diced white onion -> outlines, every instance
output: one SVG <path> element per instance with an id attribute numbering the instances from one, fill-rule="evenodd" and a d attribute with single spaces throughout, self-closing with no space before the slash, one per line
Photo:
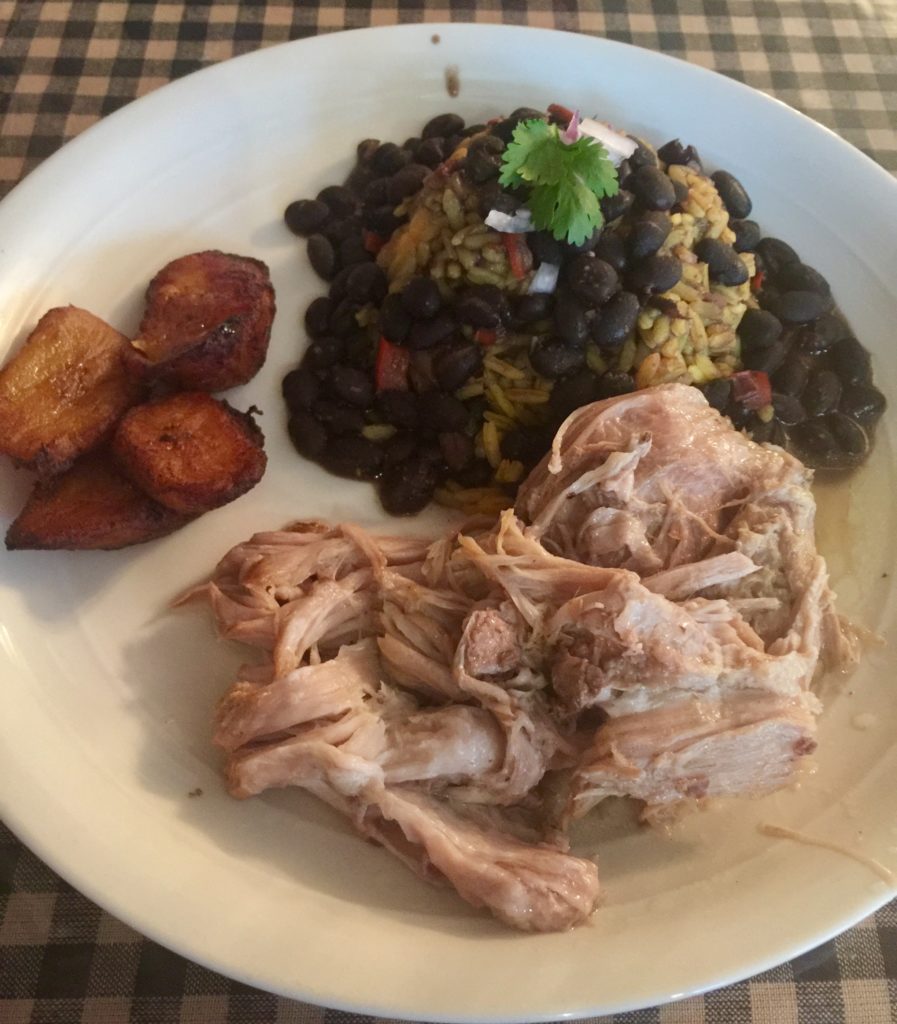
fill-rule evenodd
<path id="1" fill-rule="evenodd" d="M 590 136 L 603 144 L 613 164 L 617 166 L 637 149 L 637 143 L 633 140 L 606 125 L 591 118 L 583 118 L 579 126 L 582 133 Z"/>
<path id="2" fill-rule="evenodd" d="M 532 294 L 539 293 L 549 294 L 555 292 L 560 270 L 560 265 L 549 263 L 543 263 L 536 270 L 533 276 L 528 289 L 528 293 Z"/>
<path id="3" fill-rule="evenodd" d="M 533 230 L 531 212 L 525 207 L 520 207 L 515 214 L 510 215 L 494 209 L 490 211 L 485 220 L 486 225 L 504 233 L 523 233 Z"/>

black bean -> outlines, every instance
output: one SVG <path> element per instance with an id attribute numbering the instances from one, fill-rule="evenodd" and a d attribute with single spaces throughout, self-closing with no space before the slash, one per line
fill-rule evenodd
<path id="1" fill-rule="evenodd" d="M 571 347 L 559 339 L 551 338 L 534 344 L 530 352 L 530 361 L 533 367 L 541 376 L 551 379 L 563 377 L 581 368 L 585 362 L 584 352 L 581 348 Z"/>
<path id="2" fill-rule="evenodd" d="M 560 242 L 550 233 L 546 231 L 537 231 L 527 234 L 527 243 L 535 262 L 540 263 L 560 264 L 563 250 Z"/>
<path id="3" fill-rule="evenodd" d="M 383 301 L 380 310 L 380 328 L 383 335 L 391 342 L 399 345 L 404 344 L 407 339 L 411 326 L 411 317 L 398 293 L 389 293 Z"/>
<path id="4" fill-rule="evenodd" d="M 413 430 L 418 426 L 420 415 L 420 405 L 418 396 L 408 391 L 385 389 L 377 393 L 374 404 L 377 415 L 385 422 L 403 429 Z"/>
<path id="5" fill-rule="evenodd" d="M 421 137 L 425 140 L 436 137 L 446 137 L 463 131 L 465 124 L 464 118 L 455 113 L 445 113 L 434 117 L 426 123 L 421 133 Z"/>
<path id="6" fill-rule="evenodd" d="M 328 437 L 325 428 L 315 420 L 312 415 L 304 411 L 294 411 L 289 418 L 287 427 L 289 436 L 297 452 L 309 459 L 316 460 L 320 457 L 327 443 Z"/>
<path id="7" fill-rule="evenodd" d="M 284 220 L 290 231 L 297 235 L 307 236 L 318 230 L 330 216 L 330 211 L 325 204 L 316 200 L 305 199 L 292 202 L 286 208 L 284 214 Z"/>
<path id="8" fill-rule="evenodd" d="M 784 291 L 805 291 L 816 292 L 827 297 L 831 291 L 829 283 L 817 270 L 805 264 L 798 262 L 785 266 L 776 277 L 776 284 Z"/>
<path id="9" fill-rule="evenodd" d="M 762 239 L 757 243 L 756 251 L 762 262 L 762 268 L 771 278 L 775 279 L 783 268 L 789 265 L 800 261 L 799 257 L 793 248 L 779 238 L 767 237 Z"/>
<path id="10" fill-rule="evenodd" d="M 467 427 L 470 416 L 467 406 L 462 402 L 453 396 L 440 391 L 434 391 L 420 395 L 419 400 L 421 407 L 421 426 L 436 433 L 443 432 L 462 431 Z"/>
<path id="11" fill-rule="evenodd" d="M 801 350 L 811 354 L 816 354 L 826 351 L 839 341 L 849 336 L 850 332 L 848 325 L 839 317 L 832 313 L 820 315 L 813 323 L 801 328 L 797 334 L 796 340 L 798 346 Z"/>
<path id="12" fill-rule="evenodd" d="M 798 456 L 812 466 L 818 466 L 837 458 L 839 445 L 823 419 L 812 419 L 797 425 L 789 431 L 789 438 Z"/>
<path id="13" fill-rule="evenodd" d="M 562 291 L 557 294 L 553 318 L 557 334 L 569 346 L 578 348 L 584 346 L 588 333 L 588 324 L 584 309 L 579 300 L 566 291 Z"/>
<path id="14" fill-rule="evenodd" d="M 330 282 L 328 291 L 331 302 L 334 305 L 347 296 L 347 285 L 348 279 L 354 269 L 354 264 L 339 270 L 334 276 Z"/>
<path id="15" fill-rule="evenodd" d="M 480 299 L 490 306 L 498 315 L 501 322 L 510 323 L 511 313 L 506 293 L 497 286 L 489 284 L 470 285 L 466 290 L 465 294 L 474 296 Z"/>
<path id="16" fill-rule="evenodd" d="M 322 465 L 336 475 L 359 480 L 372 480 L 377 477 L 383 460 L 383 451 L 380 445 L 362 436 L 340 436 L 329 441 L 321 458 Z"/>
<path id="17" fill-rule="evenodd" d="M 606 223 L 611 223 L 626 213 L 633 205 L 635 198 L 631 192 L 621 187 L 615 195 L 602 197 L 600 201 L 600 205 L 603 216 Z"/>
<path id="18" fill-rule="evenodd" d="M 701 390 L 709 405 L 713 408 L 721 412 L 728 406 L 732 393 L 732 388 L 731 381 L 725 378 L 719 378 L 709 382 L 702 386 Z"/>
<path id="19" fill-rule="evenodd" d="M 309 410 L 319 395 L 320 389 L 319 381 L 309 369 L 300 367 L 289 372 L 283 379 L 281 386 L 286 405 L 291 413 Z"/>
<path id="20" fill-rule="evenodd" d="M 534 293 L 520 296 L 516 301 L 513 312 L 513 320 L 515 325 L 522 326 L 546 319 L 551 315 L 554 301 L 552 295 L 543 293 Z"/>
<path id="21" fill-rule="evenodd" d="M 319 398 L 314 404 L 312 410 L 315 419 L 325 427 L 330 434 L 338 435 L 360 433 L 365 424 L 364 415 L 360 409 Z"/>
<path id="22" fill-rule="evenodd" d="M 563 420 L 576 409 L 592 403 L 598 399 L 598 379 L 591 373 L 580 373 L 558 381 L 552 389 L 549 400 L 549 409 L 557 420 Z"/>
<path id="23" fill-rule="evenodd" d="M 499 154 L 503 153 L 506 147 L 505 143 L 499 137 L 489 134 L 485 134 L 479 136 L 471 141 L 468 147 L 468 153 L 479 152 L 493 154 Z"/>
<path id="24" fill-rule="evenodd" d="M 657 152 L 658 158 L 668 165 L 687 165 L 696 170 L 701 170 L 701 162 L 697 151 L 692 145 L 684 146 L 679 139 L 674 139 L 660 147 Z"/>
<path id="25" fill-rule="evenodd" d="M 791 354 L 771 377 L 772 386 L 778 392 L 800 397 L 808 381 L 810 371 L 806 360 L 799 355 Z"/>
<path id="26" fill-rule="evenodd" d="M 745 283 L 750 275 L 747 267 L 733 247 L 717 239 L 705 237 L 695 245 L 694 250 L 699 259 L 707 264 L 710 279 L 724 285 L 733 286 Z"/>
<path id="27" fill-rule="evenodd" d="M 504 458 L 522 462 L 526 465 L 531 465 L 538 461 L 546 452 L 550 446 L 552 434 L 544 430 L 525 428 L 514 428 L 501 437 L 501 453 Z M 556 384 L 552 392 L 552 399 L 562 386 L 579 378 L 567 378 Z M 568 413 L 557 414 L 558 419 L 564 418 Z M 569 412 L 578 406 L 571 404 Z M 588 401 L 592 400 L 591 396 Z"/>
<path id="28" fill-rule="evenodd" d="M 711 179 L 715 184 L 720 197 L 730 216 L 736 219 L 743 219 L 748 217 L 752 208 L 752 203 L 746 191 L 740 181 L 727 171 L 718 171 L 711 175 Z"/>
<path id="29" fill-rule="evenodd" d="M 769 311 L 773 310 L 781 295 L 780 290 L 771 285 L 764 284 L 763 288 L 756 296 L 760 308 Z"/>
<path id="30" fill-rule="evenodd" d="M 626 241 L 626 250 L 631 261 L 635 262 L 655 254 L 660 248 L 668 236 L 672 227 L 672 223 L 668 213 L 661 211 L 649 211 L 642 214 L 634 220 L 628 237 Z"/>
<path id="31" fill-rule="evenodd" d="M 417 440 L 413 434 L 409 433 L 398 432 L 392 437 L 382 443 L 384 468 L 405 461 L 413 455 L 417 448 Z"/>
<path id="32" fill-rule="evenodd" d="M 629 374 L 621 371 L 608 371 L 599 378 L 597 389 L 597 398 L 605 399 L 631 393 L 636 390 L 636 383 Z"/>
<path id="33" fill-rule="evenodd" d="M 829 370 L 820 370 L 811 376 L 801 396 L 801 401 L 809 417 L 820 416 L 835 410 L 839 406 L 842 390 L 842 385 L 836 374 Z"/>
<path id="34" fill-rule="evenodd" d="M 431 277 L 417 276 L 410 279 L 401 292 L 401 299 L 405 308 L 413 318 L 421 320 L 429 319 L 436 315 L 442 307 L 442 296 L 436 283 Z"/>
<path id="35" fill-rule="evenodd" d="M 627 277 L 627 283 L 632 291 L 653 294 L 666 292 L 677 284 L 681 277 L 682 267 L 678 259 L 672 256 L 664 254 L 659 254 L 648 257 L 629 270 Z"/>
<path id="36" fill-rule="evenodd" d="M 358 303 L 348 297 L 343 299 L 333 307 L 328 324 L 329 332 L 338 337 L 346 338 L 357 329 L 358 325 L 355 315 L 359 307 Z"/>
<path id="37" fill-rule="evenodd" d="M 833 303 L 830 295 L 822 295 L 817 292 L 809 291 L 787 291 L 782 293 L 772 308 L 776 315 L 784 322 L 802 324 L 811 322 L 832 309 Z"/>
<path id="38" fill-rule="evenodd" d="M 871 358 L 868 352 L 856 338 L 848 337 L 838 342 L 830 349 L 828 357 L 830 368 L 834 370 L 845 388 L 855 385 L 872 385 L 872 377 Z"/>
<path id="39" fill-rule="evenodd" d="M 319 296 L 312 301 L 306 310 L 304 320 L 306 331 L 311 337 L 317 337 L 327 333 L 329 320 L 333 307 L 330 299 L 325 296 Z"/>
<path id="40" fill-rule="evenodd" d="M 754 252 L 761 238 L 760 226 L 754 221 L 747 219 L 733 219 L 728 223 L 735 235 L 734 248 L 737 252 Z"/>
<path id="41" fill-rule="evenodd" d="M 825 424 L 835 438 L 843 452 L 852 457 L 861 459 L 867 455 L 870 447 L 868 436 L 862 426 L 854 419 L 840 412 L 833 412 L 824 418 Z"/>
<path id="42" fill-rule="evenodd" d="M 581 242 L 574 244 L 566 241 L 561 243 L 561 250 L 563 255 L 572 255 L 585 253 L 593 251 L 597 245 L 603 232 L 602 228 L 598 227 L 588 236 Z"/>
<path id="43" fill-rule="evenodd" d="M 477 150 L 467 155 L 463 163 L 463 171 L 468 181 L 474 185 L 480 185 L 499 177 L 502 159 L 500 155 L 495 153 L 488 153 L 481 150 Z"/>
<path id="44" fill-rule="evenodd" d="M 336 218 L 325 224 L 320 233 L 324 235 L 337 250 L 344 240 L 351 237 L 360 237 L 361 231 L 361 219 L 354 217 L 346 217 L 342 218 Z"/>
<path id="45" fill-rule="evenodd" d="M 483 358 L 482 350 L 478 344 L 469 344 L 441 346 L 434 356 L 433 365 L 433 372 L 440 387 L 447 391 L 454 391 L 461 387 L 473 376 L 479 373 L 482 366 Z"/>
<path id="46" fill-rule="evenodd" d="M 325 280 L 332 278 L 337 269 L 337 257 L 332 243 L 322 234 L 313 234 L 308 239 L 307 248 L 309 260 L 313 268 L 319 276 Z"/>
<path id="47" fill-rule="evenodd" d="M 742 363 L 745 369 L 773 374 L 782 364 L 787 354 L 787 350 L 782 340 L 775 340 L 766 346 L 742 347 Z"/>
<path id="48" fill-rule="evenodd" d="M 610 265 L 620 274 L 624 272 L 627 266 L 626 244 L 619 235 L 608 232 L 603 232 L 594 250 L 595 255 Z"/>
<path id="49" fill-rule="evenodd" d="M 356 154 L 358 162 L 362 164 L 366 164 L 370 162 L 380 145 L 380 140 L 372 138 L 368 138 L 360 141 L 356 148 Z"/>
<path id="50" fill-rule="evenodd" d="M 782 323 L 775 315 L 765 310 L 749 308 L 744 314 L 737 328 L 737 332 L 743 344 L 752 347 L 766 347 L 778 339 L 782 333 Z"/>
<path id="51" fill-rule="evenodd" d="M 621 347 L 634 329 L 640 308 L 639 300 L 632 292 L 620 291 L 606 303 L 591 324 L 591 337 L 601 348 L 614 350 Z"/>
<path id="52" fill-rule="evenodd" d="M 677 199 L 672 182 L 668 176 L 656 166 L 644 164 L 634 170 L 627 183 L 627 188 L 644 207 L 651 210 L 668 210 L 676 203 Z"/>
<path id="53" fill-rule="evenodd" d="M 340 266 L 345 266 L 373 261 L 373 255 L 366 247 L 360 234 L 343 239 L 339 245 L 338 250 Z"/>
<path id="54" fill-rule="evenodd" d="M 416 153 L 416 161 L 432 169 L 435 168 L 444 161 L 446 157 L 445 144 L 444 139 L 437 137 L 427 139 L 423 140 Z"/>
<path id="55" fill-rule="evenodd" d="M 325 204 L 334 216 L 341 217 L 346 216 L 354 212 L 356 203 L 355 198 L 349 190 L 343 186 L 337 185 L 332 185 L 324 188 L 317 195 L 317 201 Z"/>
<path id="56" fill-rule="evenodd" d="M 429 168 L 421 164 L 412 163 L 404 167 L 393 175 L 387 182 L 387 201 L 397 206 L 402 200 L 420 190 L 423 182 L 430 172 Z"/>
<path id="57" fill-rule="evenodd" d="M 657 167 L 658 162 L 658 158 L 657 154 L 640 140 L 633 135 L 628 137 L 638 144 L 635 149 L 628 159 L 630 166 L 633 170 L 646 166 Z"/>
<path id="58" fill-rule="evenodd" d="M 409 382 L 412 389 L 417 393 L 429 392 L 437 386 L 434 368 L 434 356 L 441 348 L 437 346 L 436 350 L 426 349 L 420 349 L 412 351 L 409 369 Z"/>
<path id="59" fill-rule="evenodd" d="M 401 148 L 408 153 L 411 158 L 414 159 L 417 151 L 422 142 L 421 137 L 413 136 L 406 139 Z"/>
<path id="60" fill-rule="evenodd" d="M 410 349 L 427 349 L 446 341 L 457 332 L 457 326 L 453 317 L 444 312 L 438 314 L 430 320 L 420 320 L 413 323 L 407 337 L 406 343 Z"/>
<path id="61" fill-rule="evenodd" d="M 690 191 L 688 185 L 681 181 L 671 179 L 676 197 L 676 202 L 672 209 L 681 211 L 684 204 L 689 197 Z"/>
<path id="62" fill-rule="evenodd" d="M 612 266 L 589 253 L 578 255 L 566 265 L 564 273 L 566 283 L 576 296 L 594 308 L 601 306 L 620 288 L 618 275 Z"/>
<path id="63" fill-rule="evenodd" d="M 361 201 L 365 191 L 368 186 L 377 176 L 373 169 L 368 165 L 356 165 L 345 180 L 344 185 L 356 198 L 356 202 Z"/>
<path id="64" fill-rule="evenodd" d="M 476 328 L 495 329 L 500 323 L 500 317 L 497 311 L 485 300 L 475 295 L 465 295 L 460 298 L 455 306 L 455 314 L 460 322 Z"/>
<path id="65" fill-rule="evenodd" d="M 738 402 L 733 398 L 725 412 L 736 430 L 742 430 L 750 427 L 752 423 L 756 423 L 756 418 L 751 410 L 746 408 Z"/>
<path id="66" fill-rule="evenodd" d="M 383 177 L 372 180 L 365 188 L 363 194 L 363 200 L 365 207 L 374 208 L 388 204 L 388 185 L 390 179 Z"/>
<path id="67" fill-rule="evenodd" d="M 376 172 L 385 176 L 394 174 L 409 162 L 409 157 L 395 144 L 391 142 L 385 142 L 379 146 L 372 156 L 371 165 Z"/>
<path id="68" fill-rule="evenodd" d="M 514 215 L 521 205 L 521 198 L 505 190 L 496 182 L 492 182 L 479 189 L 478 211 L 484 219 L 492 209 L 510 215 Z"/>
<path id="69" fill-rule="evenodd" d="M 441 432 L 437 437 L 443 460 L 450 471 L 455 472 L 462 471 L 472 460 L 474 456 L 474 444 L 472 438 L 460 431 Z"/>
<path id="70" fill-rule="evenodd" d="M 359 369 L 341 364 L 336 364 L 330 368 L 328 379 L 332 391 L 340 400 L 350 405 L 365 409 L 369 407 L 373 399 L 373 385 L 369 375 Z"/>
<path id="71" fill-rule="evenodd" d="M 787 434 L 783 425 L 775 418 L 765 422 L 754 416 L 754 421 L 748 424 L 748 429 L 753 440 L 758 444 L 769 443 L 784 447 L 787 443 Z"/>
<path id="72" fill-rule="evenodd" d="M 363 227 L 383 237 L 389 237 L 406 219 L 394 213 L 394 207 L 388 203 L 381 206 L 374 207 L 366 210 L 363 217 Z"/>
<path id="73" fill-rule="evenodd" d="M 324 370 L 342 358 L 345 348 L 345 340 L 331 335 L 326 335 L 314 339 L 308 347 L 305 354 L 304 359 L 314 370 Z"/>
<path id="74" fill-rule="evenodd" d="M 431 500 L 438 482 L 436 470 L 428 460 L 419 456 L 412 456 L 404 462 L 395 464 L 385 469 L 380 479 L 378 487 L 378 495 L 385 511 L 392 515 L 414 515 L 421 511 Z"/>
<path id="75" fill-rule="evenodd" d="M 508 118 L 517 122 L 535 120 L 546 120 L 546 112 L 529 106 L 521 106 L 512 111 Z"/>
<path id="76" fill-rule="evenodd" d="M 800 400 L 791 395 L 786 395 L 773 392 L 772 397 L 772 403 L 776 418 L 787 426 L 793 425 L 804 421 L 807 417 L 807 413 Z"/>
<path id="77" fill-rule="evenodd" d="M 376 348 L 370 336 L 365 330 L 358 329 L 347 338 L 344 358 L 346 363 L 360 370 L 364 370 L 367 375 L 371 376 L 376 360 Z"/>
<path id="78" fill-rule="evenodd" d="M 348 297 L 356 302 L 365 303 L 369 302 L 378 303 L 384 299 L 387 291 L 387 280 L 385 272 L 376 263 L 368 262 L 353 265 L 346 283 L 346 292 Z"/>
<path id="79" fill-rule="evenodd" d="M 871 385 L 856 384 L 843 389 L 839 407 L 840 411 L 854 420 L 864 427 L 874 427 L 886 408 L 886 399 L 882 392 L 877 388 Z"/>

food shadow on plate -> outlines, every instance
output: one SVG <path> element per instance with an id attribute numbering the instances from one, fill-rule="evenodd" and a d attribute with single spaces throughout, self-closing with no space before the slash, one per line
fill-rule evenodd
<path id="1" fill-rule="evenodd" d="M 438 889 L 417 878 L 386 851 L 362 840 L 338 813 L 310 795 L 295 789 L 275 791 L 242 802 L 226 793 L 219 754 L 212 744 L 212 721 L 217 701 L 233 680 L 237 666 L 252 652 L 230 643 L 215 643 L 209 614 L 199 605 L 160 613 L 123 651 L 121 679 L 144 726 L 142 746 L 136 751 L 138 777 L 147 791 L 170 802 L 178 818 L 209 838 L 225 858 L 269 876 L 289 880 L 339 902 L 366 906 L 386 915 L 412 921 L 423 918 L 443 933 L 486 938 L 513 934 L 484 913 L 473 910 L 449 889 Z"/>

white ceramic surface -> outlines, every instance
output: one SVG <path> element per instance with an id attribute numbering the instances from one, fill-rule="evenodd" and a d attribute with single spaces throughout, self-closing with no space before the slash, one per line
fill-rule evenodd
<path id="1" fill-rule="evenodd" d="M 875 874 L 851 858 L 758 834 L 757 823 L 769 820 L 847 844 L 897 870 L 897 700 L 893 646 L 875 647 L 853 679 L 828 683 L 816 772 L 797 790 L 694 814 L 666 836 L 600 813 L 581 830 L 579 850 L 600 853 L 605 903 L 589 925 L 563 935 L 523 936 L 505 930 L 448 893 L 429 889 L 383 852 L 357 840 L 336 816 L 300 793 L 280 792 L 240 804 L 223 794 L 208 721 L 240 653 L 216 642 L 203 609 L 166 611 L 167 602 L 249 533 L 310 514 L 374 524 L 381 519 L 369 487 L 336 480 L 291 454 L 277 384 L 301 351 L 300 312 L 319 288 L 300 243 L 281 226 L 283 206 L 345 174 L 360 137 L 403 139 L 437 111 L 457 110 L 474 122 L 525 103 L 576 105 L 660 143 L 676 135 L 695 144 L 709 165 L 727 167 L 746 183 L 762 226 L 788 240 L 835 283 L 836 294 L 863 341 L 873 350 L 879 386 L 897 396 L 893 333 L 897 312 L 897 184 L 880 168 L 818 125 L 730 80 L 653 53 L 586 37 L 507 27 L 444 25 L 343 33 L 265 50 L 190 76 L 115 113 L 46 162 L 0 205 L 0 355 L 17 346 L 46 308 L 70 302 L 87 307 L 128 333 L 138 324 L 143 290 L 155 269 L 184 252 L 215 247 L 261 258 L 271 266 L 279 307 L 268 363 L 255 380 L 229 397 L 242 408 L 253 402 L 264 410 L 271 467 L 258 489 L 163 541 L 120 553 L 0 553 L 0 813 L 21 838 L 75 886 L 144 933 L 202 963 L 261 987 L 315 1002 L 419 1019 L 536 1020 L 623 1010 L 671 999 L 746 976 L 818 943 L 876 909 L 891 893 Z M 894 414 L 889 412 L 870 463 L 846 483 L 820 487 L 820 535 L 845 612 L 894 642 Z M 0 515 L 12 517 L 28 482 L 4 466 L 0 480 Z M 445 70 L 454 64 L 461 79 L 458 99 L 446 95 Z"/>

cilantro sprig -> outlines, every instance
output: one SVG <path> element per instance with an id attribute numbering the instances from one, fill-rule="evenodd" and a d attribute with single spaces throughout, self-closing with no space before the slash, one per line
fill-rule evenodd
<path id="1" fill-rule="evenodd" d="M 570 144 L 562 139 L 557 126 L 542 120 L 531 120 L 517 124 L 503 157 L 500 184 L 507 187 L 530 189 L 527 201 L 536 229 L 550 231 L 556 239 L 578 245 L 591 235 L 603 222 L 599 198 L 614 195 L 620 190 L 616 171 L 603 145 L 586 134 Z"/>

